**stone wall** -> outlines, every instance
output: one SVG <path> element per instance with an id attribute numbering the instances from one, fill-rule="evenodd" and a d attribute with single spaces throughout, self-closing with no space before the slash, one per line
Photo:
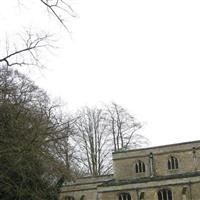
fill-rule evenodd
<path id="1" fill-rule="evenodd" d="M 62 187 L 60 194 L 60 200 L 64 200 L 66 196 L 71 196 L 75 198 L 75 200 L 77 200 L 81 199 L 82 196 L 85 196 L 85 199 L 90 200 L 96 200 L 98 197 L 97 190 L 97 186 L 113 178 L 113 175 L 108 175 L 104 176 L 92 177 L 87 177 L 81 178 L 76 180 L 76 182 L 65 186 L 66 187 Z"/>
<path id="2" fill-rule="evenodd" d="M 128 193 L 131 195 L 131 199 L 134 200 L 140 200 L 140 194 L 143 193 L 144 195 L 144 200 L 158 200 L 158 191 L 163 189 L 167 189 L 171 190 L 172 194 L 173 200 L 184 200 L 184 197 L 186 198 L 185 200 L 199 200 L 200 198 L 199 190 L 200 186 L 200 178 L 196 178 L 192 179 L 188 178 L 189 179 L 180 180 L 176 180 L 156 182 L 150 182 L 147 184 L 133 184 L 114 186 L 107 187 L 106 191 L 102 188 L 98 190 L 99 196 L 99 200 L 119 200 L 119 195 L 124 192 Z"/>
<path id="3" fill-rule="evenodd" d="M 83 195 L 85 196 L 84 200 L 119 200 L 119 195 L 123 193 L 129 193 L 131 196 L 131 200 L 158 200 L 158 191 L 165 189 L 170 191 L 174 200 L 200 200 L 200 141 L 199 141 L 176 144 L 126 151 L 113 153 L 113 167 L 114 175 L 95 177 L 87 177 L 79 179 L 74 183 L 66 186 L 61 189 L 60 198 L 61 200 L 65 200 L 65 196 L 73 196 L 75 200 L 80 200 Z M 177 158 L 178 164 L 178 169 L 168 169 L 168 160 L 172 157 Z M 136 173 L 136 164 L 141 160 L 145 165 L 145 172 Z M 143 193 L 143 199 L 141 196 Z"/>
<path id="4" fill-rule="evenodd" d="M 113 153 L 113 159 L 114 177 L 119 180 L 130 179 L 135 179 L 139 177 L 158 176 L 163 176 L 173 174 L 190 172 L 200 170 L 200 141 L 194 141 L 196 142 L 177 144 L 143 149 L 127 151 L 123 152 Z M 168 159 L 172 156 L 177 157 L 179 164 L 179 168 L 172 170 L 168 170 Z M 146 167 L 146 171 L 143 173 L 136 173 L 135 165 L 139 160 L 143 161 Z M 152 160 L 150 157 L 152 155 L 153 156 Z M 151 159 L 152 161 L 152 166 L 151 163 Z"/>

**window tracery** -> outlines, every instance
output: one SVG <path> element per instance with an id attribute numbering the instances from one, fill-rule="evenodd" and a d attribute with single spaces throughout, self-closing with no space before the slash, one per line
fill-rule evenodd
<path id="1" fill-rule="evenodd" d="M 168 160 L 168 169 L 170 170 L 174 169 L 178 169 L 179 167 L 178 159 L 176 157 L 172 156 L 170 156 L 170 158 Z"/>
<path id="2" fill-rule="evenodd" d="M 128 193 L 120 193 L 119 196 L 119 200 L 131 200 L 131 195 Z"/>
<path id="3" fill-rule="evenodd" d="M 74 197 L 70 196 L 65 196 L 64 200 L 75 200 Z"/>
<path id="4" fill-rule="evenodd" d="M 172 195 L 172 194 L 171 190 L 167 189 L 161 189 L 163 190 L 159 190 L 158 193 L 158 200 L 173 200 Z"/>
<path id="5" fill-rule="evenodd" d="M 136 163 L 135 168 L 136 173 L 141 173 L 146 171 L 144 162 L 143 162 L 140 160 Z"/>

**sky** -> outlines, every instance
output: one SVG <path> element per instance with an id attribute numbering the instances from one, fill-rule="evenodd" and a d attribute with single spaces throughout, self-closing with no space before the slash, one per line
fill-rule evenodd
<path id="1" fill-rule="evenodd" d="M 200 1 L 170 0 L 166 1 L 158 0 L 108 0 L 75 0 L 70 2 L 77 15 L 76 19 L 68 17 L 66 22 L 71 32 L 69 35 L 52 17 L 44 14 L 44 10 L 37 4 L 18 6 L 11 0 L 6 0 L 0 8 L 1 37 L 7 34 L 14 39 L 13 35 L 19 32 L 21 28 L 30 26 L 35 30 L 44 29 L 55 33 L 58 48 L 54 49 L 51 53 L 45 55 L 45 61 L 46 69 L 41 70 L 32 77 L 39 86 L 43 88 L 54 98 L 60 98 L 67 106 L 69 110 L 74 111 L 83 106 L 97 106 L 114 101 L 125 108 L 145 125 L 139 132 L 150 139 L 152 146 L 196 140 L 200 139 L 200 23 Z"/>

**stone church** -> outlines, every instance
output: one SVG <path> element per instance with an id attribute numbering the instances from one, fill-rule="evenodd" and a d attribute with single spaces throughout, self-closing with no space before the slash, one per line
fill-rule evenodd
<path id="1" fill-rule="evenodd" d="M 191 142 L 188 142 L 154 147 L 116 152 L 113 153 L 113 170 L 114 174 L 105 176 L 80 178 L 76 182 L 63 187 L 60 194 L 60 199 L 63 200 L 200 200 L 200 141 L 195 141 Z"/>

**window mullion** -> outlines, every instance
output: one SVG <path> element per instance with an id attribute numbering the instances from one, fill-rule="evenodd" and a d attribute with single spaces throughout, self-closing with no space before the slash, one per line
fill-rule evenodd
<path id="1" fill-rule="evenodd" d="M 163 191 L 161 191 L 161 194 L 162 200 L 164 200 L 163 193 Z"/>

